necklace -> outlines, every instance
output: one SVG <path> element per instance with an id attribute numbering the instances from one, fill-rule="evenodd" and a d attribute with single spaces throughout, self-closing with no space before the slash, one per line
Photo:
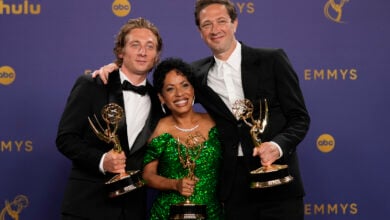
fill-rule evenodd
<path id="1" fill-rule="evenodd" d="M 195 125 L 194 127 L 190 128 L 183 128 L 179 127 L 176 125 L 173 126 L 178 130 L 182 131 L 183 132 L 189 132 L 193 131 L 199 127 L 199 124 Z"/>

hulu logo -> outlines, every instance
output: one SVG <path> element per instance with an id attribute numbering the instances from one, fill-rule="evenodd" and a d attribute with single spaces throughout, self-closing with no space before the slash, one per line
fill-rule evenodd
<path id="1" fill-rule="evenodd" d="M 30 14 L 32 15 L 36 15 L 40 14 L 41 10 L 41 5 L 39 4 L 33 5 L 35 4 L 30 4 L 28 0 L 24 0 L 23 3 L 17 4 L 5 4 L 3 0 L 0 0 L 0 15 L 26 15 Z"/>

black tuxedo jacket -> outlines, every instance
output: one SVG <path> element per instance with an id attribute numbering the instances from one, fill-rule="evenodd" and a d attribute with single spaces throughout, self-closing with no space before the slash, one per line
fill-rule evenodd
<path id="1" fill-rule="evenodd" d="M 296 148 L 308 131 L 310 120 L 299 85 L 298 78 L 283 50 L 279 49 L 255 49 L 242 44 L 242 61 L 241 65 L 243 90 L 245 98 L 251 100 L 255 108 L 253 114 L 255 118 L 259 118 L 259 100 L 267 99 L 269 107 L 269 122 L 262 136 L 262 141 L 273 141 L 280 145 L 284 155 L 275 164 L 288 164 L 290 173 L 294 178 L 293 182 L 285 185 L 253 191 L 258 195 L 259 200 L 271 200 L 286 197 L 304 196 L 304 191 L 299 170 Z M 238 145 L 241 143 L 248 172 L 261 166 L 259 157 L 252 157 L 253 143 L 249 131 L 249 127 L 242 120 L 237 121 L 234 116 L 222 100 L 207 84 L 207 77 L 209 70 L 215 63 L 215 59 L 211 56 L 192 63 L 195 69 L 197 82 L 196 97 L 216 122 L 220 133 L 223 146 L 223 163 L 219 188 L 222 201 L 228 198 L 229 194 L 232 190 L 233 176 L 238 175 L 248 175 L 236 173 Z"/>
<path id="2" fill-rule="evenodd" d="M 70 175 L 63 202 L 62 212 L 78 216 L 87 217 L 94 219 L 116 219 L 121 214 L 122 210 L 132 206 L 134 202 L 140 204 L 146 202 L 146 195 L 143 188 L 133 191 L 114 199 L 109 199 L 107 192 L 104 187 L 105 182 L 109 180 L 113 175 L 108 173 L 104 175 L 99 169 L 99 163 L 103 154 L 113 148 L 113 144 L 108 144 L 100 140 L 93 132 L 87 120 L 87 117 L 97 116 L 102 126 L 106 125 L 101 116 L 101 110 L 106 104 L 114 102 L 124 107 L 123 94 L 118 70 L 110 75 L 109 81 L 108 85 L 103 85 L 100 79 L 94 79 L 89 75 L 80 76 L 77 80 L 68 98 L 66 106 L 60 121 L 56 142 L 59 151 L 72 161 L 72 169 Z M 117 133 L 119 137 L 122 148 L 126 155 L 126 170 L 138 170 L 142 169 L 143 163 L 143 158 L 146 148 L 146 143 L 162 114 L 159 102 L 156 93 L 150 84 L 147 82 L 148 92 L 152 104 L 150 113 L 142 131 L 138 135 L 130 151 L 128 145 L 125 116 L 121 121 Z M 141 212 L 145 210 L 138 210 Z"/>

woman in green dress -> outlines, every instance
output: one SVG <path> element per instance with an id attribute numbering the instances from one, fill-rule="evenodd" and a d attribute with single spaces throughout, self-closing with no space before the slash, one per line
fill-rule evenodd
<path id="1" fill-rule="evenodd" d="M 161 119 L 151 137 L 144 161 L 143 177 L 149 186 L 160 191 L 153 203 L 150 215 L 152 219 L 168 219 L 171 205 L 185 202 L 188 198 L 192 203 L 206 205 L 207 219 L 213 220 L 222 218 L 222 211 L 216 192 L 218 173 L 221 162 L 221 148 L 215 123 L 207 113 L 194 112 L 193 106 L 195 97 L 192 79 L 193 72 L 190 65 L 177 58 L 168 58 L 158 65 L 153 75 L 153 81 L 159 97 L 163 111 L 169 111 L 166 117 Z"/>

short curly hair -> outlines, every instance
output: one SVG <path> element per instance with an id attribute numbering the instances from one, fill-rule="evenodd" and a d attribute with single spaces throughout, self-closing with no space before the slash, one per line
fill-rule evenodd
<path id="1" fill-rule="evenodd" d="M 163 85 L 164 87 L 164 81 L 168 72 L 172 70 L 177 70 L 178 73 L 184 75 L 182 76 L 186 77 L 190 84 L 194 87 L 194 72 L 190 64 L 187 63 L 180 58 L 170 57 L 165 59 L 162 62 L 157 65 L 153 74 L 153 85 L 156 90 L 158 93 L 162 93 Z"/>

